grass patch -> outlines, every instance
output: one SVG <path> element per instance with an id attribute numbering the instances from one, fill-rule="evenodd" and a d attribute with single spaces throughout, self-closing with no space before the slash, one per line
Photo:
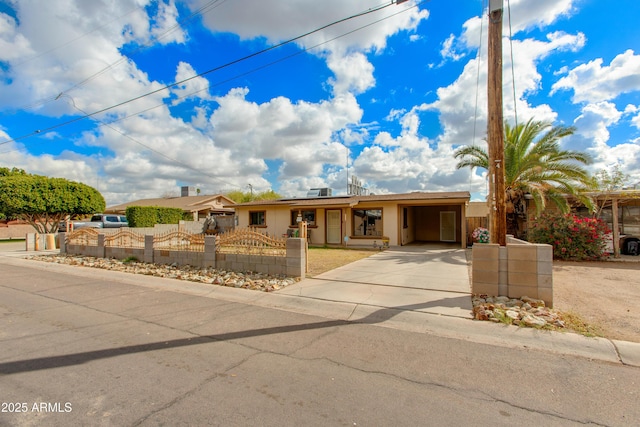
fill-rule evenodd
<path id="1" fill-rule="evenodd" d="M 0 239 L 0 244 L 19 243 L 24 243 L 26 239 L 22 239 L 18 238 L 20 239 Z"/>
<path id="2" fill-rule="evenodd" d="M 309 261 L 308 259 L 309 271 L 305 274 L 310 278 L 325 272 L 364 258 L 366 258 L 379 252 L 379 251 L 355 249 L 320 247 L 309 247 Z"/>
<path id="3" fill-rule="evenodd" d="M 587 337 L 604 337 L 604 333 L 600 326 L 590 324 L 582 318 L 579 314 L 572 311 L 568 311 L 566 312 L 557 312 L 565 324 L 565 328 L 554 328 L 555 330 L 564 331 L 569 331 L 577 333 Z"/>

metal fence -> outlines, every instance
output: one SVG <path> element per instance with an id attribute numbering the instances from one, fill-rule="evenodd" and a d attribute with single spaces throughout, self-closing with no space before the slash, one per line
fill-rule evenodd
<path id="1" fill-rule="evenodd" d="M 261 255 L 286 256 L 286 247 L 287 239 L 284 237 L 278 238 L 269 236 L 258 231 L 254 228 L 236 229 L 216 236 L 216 251 L 221 253 L 232 254 L 248 254 Z"/>

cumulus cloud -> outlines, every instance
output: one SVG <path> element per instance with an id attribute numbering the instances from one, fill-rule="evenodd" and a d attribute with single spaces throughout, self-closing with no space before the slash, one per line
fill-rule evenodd
<path id="1" fill-rule="evenodd" d="M 174 101 L 174 105 L 180 103 L 186 99 L 192 98 L 196 98 L 204 100 L 208 100 L 212 99 L 209 93 L 209 82 L 203 77 L 195 77 L 198 73 L 190 64 L 180 61 L 177 67 L 175 81 L 178 82 L 185 82 L 172 87 L 171 92 L 178 97 Z"/>
<path id="2" fill-rule="evenodd" d="M 572 90 L 574 94 L 572 98 L 574 103 L 587 102 L 596 102 L 612 100 L 622 94 L 640 90 L 640 75 L 638 71 L 640 67 L 640 55 L 636 55 L 632 50 L 626 50 L 625 52 L 616 56 L 611 62 L 609 66 L 603 66 L 603 59 L 599 58 L 580 65 L 570 70 L 567 75 L 556 82 L 552 88 L 552 94 L 561 90 Z"/>
<path id="3" fill-rule="evenodd" d="M 246 188 L 248 182 L 259 192 L 273 186 L 284 195 L 302 195 L 311 187 L 333 187 L 336 194 L 345 192 L 347 177 L 356 174 L 373 193 L 468 190 L 479 195 L 487 191 L 483 171 L 456 170 L 453 152 L 459 144 L 483 144 L 486 126 L 486 48 L 475 58 L 484 17 L 472 17 L 460 29 L 447 29 L 439 40 L 432 37 L 428 10 L 408 2 L 332 26 L 295 41 L 288 52 L 302 53 L 323 69 L 313 96 L 278 87 L 283 93 L 268 94 L 249 77 L 211 94 L 207 76 L 191 78 L 212 64 L 200 55 L 188 55 L 197 42 L 189 37 L 208 32 L 209 40 L 222 39 L 253 52 L 381 4 L 375 0 L 225 1 L 191 0 L 176 7 L 176 1 L 127 0 L 90 2 L 79 0 L 20 1 L 12 3 L 16 17 L 0 12 L 0 108 L 4 111 L 30 111 L 39 121 L 64 120 L 113 106 L 117 107 L 87 119 L 74 132 L 62 127 L 46 132 L 46 154 L 38 154 L 29 141 L 0 144 L 0 163 L 47 175 L 68 177 L 97 186 L 111 204 L 138 198 L 157 197 L 184 185 L 194 185 L 206 192 Z M 580 131 L 567 145 L 592 150 L 600 164 L 626 158 L 625 168 L 638 160 L 638 139 L 618 142 L 612 149 L 611 134 L 622 122 L 640 128 L 637 102 L 629 97 L 626 108 L 612 104 L 616 97 L 639 90 L 631 69 L 638 69 L 637 57 L 631 50 L 620 54 L 607 66 L 596 60 L 577 66 L 573 63 L 558 70 L 541 69 L 553 58 L 582 49 L 588 41 L 584 34 L 545 29 L 571 15 L 577 0 L 511 1 L 516 96 L 505 89 L 505 117 L 510 121 L 516 108 L 520 119 L 556 120 L 560 115 L 542 97 L 549 84 L 542 76 L 554 75 L 553 93 L 574 90 L 574 101 L 585 103 L 574 122 Z M 438 86 L 428 87 L 430 102 L 363 105 L 363 98 L 382 100 L 399 88 L 393 87 L 386 93 L 375 92 L 386 77 L 383 62 L 394 54 L 387 43 L 401 39 L 403 44 L 418 40 L 431 43 L 431 51 L 442 58 Z M 190 23 L 177 13 L 187 8 L 200 14 L 203 26 L 190 34 Z M 504 73 L 504 88 L 512 88 L 511 72 Z M 512 56 L 505 51 L 503 63 L 510 70 Z M 3 116 L 0 125 L 7 129 L 10 115 Z M 165 85 L 189 79 L 167 91 Z M 128 104 L 122 101 L 153 93 Z M 423 22 L 427 31 L 415 32 Z M 0 142 L 11 138 L 5 132 Z"/>
<path id="4" fill-rule="evenodd" d="M 414 31 L 420 22 L 428 18 L 429 11 L 402 5 L 388 8 L 330 26 L 296 40 L 297 44 L 313 53 L 326 58 L 328 66 L 336 75 L 330 82 L 336 92 L 351 90 L 360 93 L 374 85 L 373 67 L 362 52 L 379 52 L 386 48 L 387 38 L 401 31 Z M 248 5 L 246 1 L 227 2 L 220 6 L 217 13 L 204 14 L 204 23 L 213 31 L 234 33 L 245 39 L 266 38 L 269 44 L 274 44 L 289 40 L 344 19 L 378 7 L 380 3 L 374 0 L 354 0 L 347 2 L 336 0 L 328 0 L 321 2 L 306 0 L 284 3 L 277 0 L 266 0 L 250 3 L 251 13 L 246 13 Z M 205 4 L 205 0 L 193 1 L 193 8 L 197 9 Z M 406 8 L 406 12 L 398 12 Z"/>

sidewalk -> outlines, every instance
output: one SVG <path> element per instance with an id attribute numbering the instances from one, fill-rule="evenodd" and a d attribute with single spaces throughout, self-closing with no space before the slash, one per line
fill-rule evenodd
<path id="1" fill-rule="evenodd" d="M 27 260 L 22 258 L 36 253 L 26 253 L 24 246 L 11 248 L 9 243 L 1 243 L 0 248 L 0 264 L 16 265 L 38 270 L 45 274 L 56 272 L 89 278 L 99 278 L 132 285 L 165 290 L 288 311 L 415 332 L 509 348 L 524 348 L 640 367 L 640 343 L 636 343 L 598 338 L 588 338 L 577 334 L 553 332 L 471 320 L 471 302 L 466 292 L 415 288 L 410 280 L 399 286 L 376 283 L 355 283 L 338 280 L 336 275 L 350 270 L 364 268 L 365 273 L 374 267 L 367 263 L 335 270 L 321 275 L 317 278 L 304 280 L 295 285 L 275 293 L 265 293 L 177 280 Z M 433 277 L 463 266 L 459 262 L 447 263 L 442 259 L 442 270 L 432 270 Z M 422 292 L 423 297 L 443 295 L 428 302 L 408 302 L 413 292 Z M 385 280 L 385 273 L 378 271 L 370 275 L 370 282 L 380 282 Z M 402 262 L 389 251 L 389 262 Z M 350 295 L 344 290 L 349 288 L 349 284 L 355 285 Z M 41 251 L 36 254 L 54 253 L 58 251 Z M 452 255 L 452 260 L 459 259 L 459 255 Z"/>

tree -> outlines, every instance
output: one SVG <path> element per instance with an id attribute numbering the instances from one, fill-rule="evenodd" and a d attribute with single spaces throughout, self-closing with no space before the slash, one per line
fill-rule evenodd
<path id="1" fill-rule="evenodd" d="M 603 169 L 596 173 L 594 177 L 594 189 L 600 193 L 596 198 L 595 203 L 594 216 L 600 219 L 603 209 L 612 205 L 613 197 L 613 192 L 621 192 L 630 176 L 622 172 L 620 164 L 616 164 L 611 170 L 610 173 L 607 169 Z M 636 194 L 631 194 L 631 198 L 637 198 Z M 618 195 L 624 197 L 624 192 Z"/>
<path id="2" fill-rule="evenodd" d="M 10 176 L 15 175 L 26 175 L 26 171 L 22 169 L 16 168 L 14 167 L 11 169 L 4 167 L 0 167 L 0 177 Z"/>
<path id="3" fill-rule="evenodd" d="M 4 175 L 0 172 L 0 212 L 9 218 L 15 218 L 24 220 L 34 227 L 38 233 L 53 233 L 57 231 L 59 222 L 65 219 L 69 216 L 74 217 L 100 212 L 105 209 L 105 201 L 102 195 L 95 189 L 84 184 L 60 178 L 54 178 L 17 172 Z"/>
<path id="4" fill-rule="evenodd" d="M 242 203 L 259 200 L 275 200 L 280 199 L 283 197 L 272 190 L 269 190 L 254 194 L 255 193 L 249 192 L 243 192 L 239 190 L 235 191 L 232 191 L 224 195 L 237 203 Z"/>
<path id="5" fill-rule="evenodd" d="M 588 208 L 593 209 L 593 202 L 583 193 L 594 186 L 588 171 L 582 166 L 592 163 L 592 157 L 586 153 L 560 149 L 559 141 L 575 132 L 575 127 L 555 126 L 548 122 L 530 120 L 514 127 L 505 123 L 505 182 L 507 222 L 507 233 L 519 236 L 519 224 L 526 214 L 525 195 L 531 195 L 539 214 L 549 201 L 556 205 L 562 213 L 567 213 L 570 208 L 566 195 L 570 195 L 581 201 Z M 485 149 L 477 146 L 465 146 L 456 150 L 453 157 L 460 159 L 456 167 L 460 169 L 466 167 L 488 169 L 488 154 Z"/>

